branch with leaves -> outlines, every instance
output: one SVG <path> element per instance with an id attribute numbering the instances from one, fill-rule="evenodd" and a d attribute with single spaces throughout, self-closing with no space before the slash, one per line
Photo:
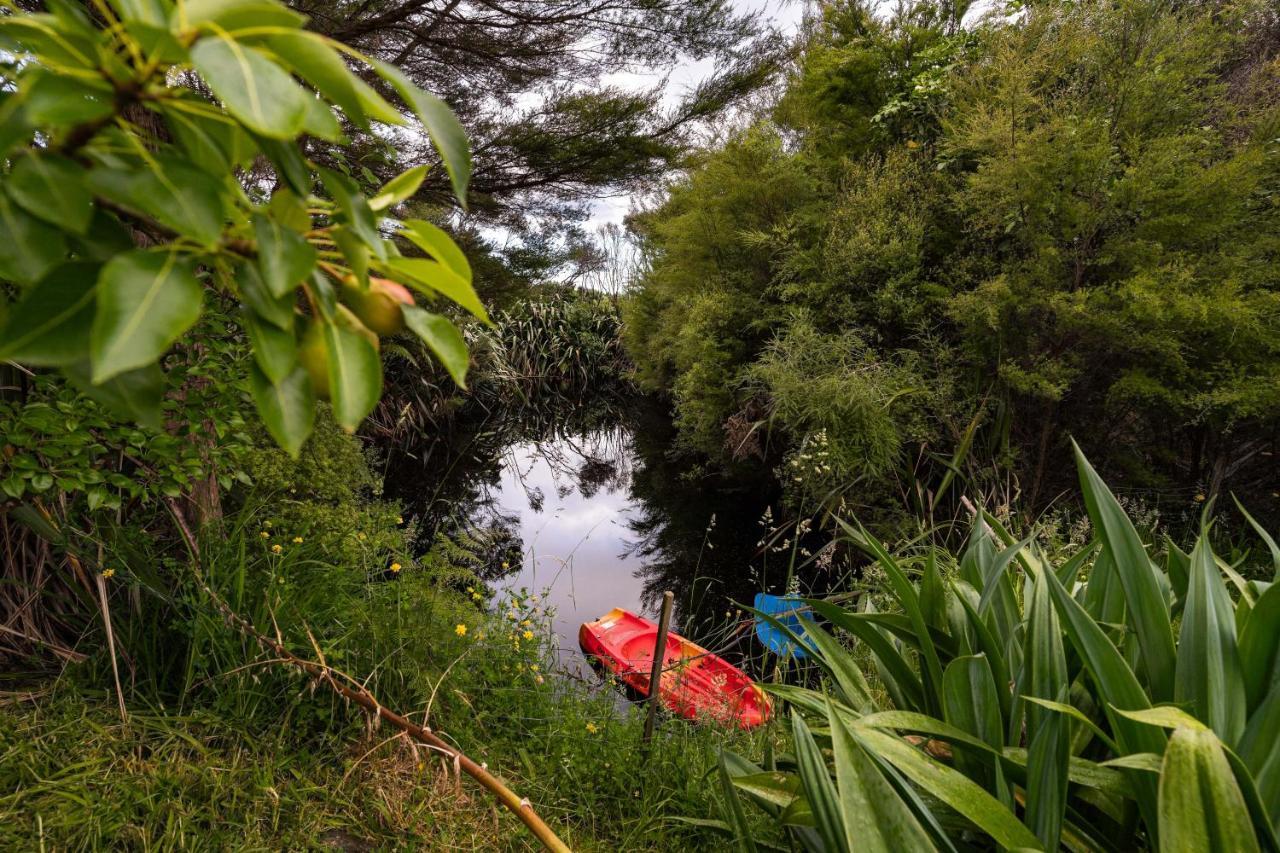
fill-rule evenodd
<path id="1" fill-rule="evenodd" d="M 459 385 L 464 384 L 469 358 L 461 333 L 439 307 L 450 302 L 487 323 L 465 256 L 441 229 L 423 220 L 397 221 L 388 214 L 420 187 L 428 168 L 414 167 L 370 194 L 341 169 L 320 167 L 306 156 L 308 138 L 342 146 L 344 122 L 372 135 L 421 131 L 436 147 L 458 200 L 464 202 L 471 166 L 465 134 L 447 104 L 415 86 L 400 70 L 304 28 L 307 18 L 273 0 L 99 0 L 87 5 L 49 0 L 47 13 L 28 12 L 11 2 L 0 3 L 0 45 L 8 59 L 0 68 L 0 277 L 17 295 L 0 329 L 0 359 L 59 370 L 92 397 L 158 429 L 166 353 L 199 319 L 209 294 L 241 303 L 240 323 L 255 356 L 246 382 L 269 433 L 295 455 L 312 430 L 316 399 L 329 399 L 339 424 L 354 431 L 382 394 L 380 339 L 406 329 L 418 335 Z M 396 106 L 360 75 L 378 79 L 401 102 Z"/>

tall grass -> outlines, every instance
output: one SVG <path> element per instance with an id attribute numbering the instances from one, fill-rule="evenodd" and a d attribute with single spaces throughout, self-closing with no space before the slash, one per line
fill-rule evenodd
<path id="1" fill-rule="evenodd" d="M 1280 796 L 1280 583 L 1246 579 L 1213 553 L 1206 524 L 1189 554 L 1171 546 L 1163 567 L 1155 565 L 1129 517 L 1078 450 L 1081 489 L 1097 539 L 1073 553 L 1048 557 L 1029 538 L 1018 540 L 987 513 L 976 516 L 968 545 L 958 557 L 931 547 L 896 557 L 860 526 L 845 525 L 846 535 L 873 558 L 892 609 L 878 613 L 867 596 L 857 608 L 811 599 L 804 624 L 823 674 L 821 689 L 773 684 L 769 689 L 789 705 L 794 752 L 755 763 L 726 750 L 719 770 L 727 798 L 722 827 L 744 849 L 754 849 L 756 840 L 743 808 L 754 803 L 793 844 L 815 851 L 986 848 L 1126 850 L 1276 850 Z M 1259 527 L 1263 539 L 1280 576 L 1280 547 Z"/>

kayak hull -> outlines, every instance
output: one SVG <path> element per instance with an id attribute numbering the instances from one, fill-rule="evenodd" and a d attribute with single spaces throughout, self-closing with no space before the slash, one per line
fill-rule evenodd
<path id="1" fill-rule="evenodd" d="M 765 692 L 739 669 L 698 645 L 670 631 L 667 640 L 659 686 L 660 699 L 672 712 L 692 720 L 707 720 L 749 728 L 765 723 L 771 710 Z M 579 636 L 581 648 L 642 698 L 650 695 L 650 678 L 657 636 L 657 624 L 617 607 L 598 619 L 581 625 Z"/>
<path id="2" fill-rule="evenodd" d="M 767 614 L 805 641 L 806 646 L 809 642 L 799 615 L 809 609 L 798 596 L 776 596 L 764 593 L 757 593 L 754 602 L 754 609 L 760 613 Z M 757 636 L 765 647 L 782 658 L 805 659 L 808 655 L 805 645 L 797 645 L 790 636 L 773 624 L 757 615 L 755 620 Z"/>

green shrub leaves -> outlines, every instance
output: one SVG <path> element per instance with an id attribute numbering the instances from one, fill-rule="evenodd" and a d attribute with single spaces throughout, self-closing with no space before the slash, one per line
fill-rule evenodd
<path id="1" fill-rule="evenodd" d="M 381 188 L 361 186 L 357 176 L 312 164 L 300 142 L 306 134 L 340 144 L 346 122 L 372 133 L 374 123 L 404 125 L 413 117 L 434 143 L 459 201 L 465 198 L 471 158 L 461 125 L 442 101 L 420 90 L 396 69 L 302 28 L 307 19 L 277 0 L 120 0 L 96 7 L 97 19 L 58 4 L 50 15 L 15 11 L 0 20 L 0 43 L 18 59 L 0 104 L 0 145 L 10 159 L 0 179 L 0 279 L 21 287 L 0 332 L 0 356 L 36 367 L 58 367 L 100 399 L 153 426 L 168 379 L 164 359 L 215 297 L 242 304 L 241 323 L 255 355 L 247 386 L 272 436 L 295 454 L 311 430 L 315 400 L 329 398 L 339 423 L 353 431 L 375 406 L 381 393 L 380 336 L 416 333 L 460 385 L 469 359 L 463 337 L 447 314 L 418 307 L 409 292 L 371 281 L 370 274 L 401 279 L 433 304 L 442 298 L 487 322 L 465 258 L 443 229 L 419 219 L 403 225 L 381 219 L 420 190 L 430 164 L 419 165 Z M 401 97 L 399 108 L 359 77 L 359 70 L 375 72 Z M 274 181 L 259 172 L 263 163 L 275 169 Z M 403 251 L 384 234 L 403 235 Z"/>

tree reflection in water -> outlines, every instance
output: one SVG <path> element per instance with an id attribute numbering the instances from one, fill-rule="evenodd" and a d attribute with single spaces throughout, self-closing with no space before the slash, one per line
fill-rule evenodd
<path id="1" fill-rule="evenodd" d="M 556 626 L 570 645 L 578 623 L 618 606 L 652 613 L 665 590 L 676 593 L 676 627 L 693 638 L 724 640 L 725 617 L 763 588 L 779 592 L 785 576 L 785 555 L 776 555 L 772 565 L 761 557 L 761 516 L 779 497 L 777 483 L 764 465 L 709 476 L 673 450 L 674 430 L 663 408 L 647 400 L 634 400 L 573 407 L 571 413 L 526 411 L 519 416 L 454 424 L 448 432 L 414 446 L 397 448 L 387 457 L 387 495 L 402 502 L 418 526 L 416 546 L 424 552 L 437 535 L 464 535 L 479 544 L 482 579 L 496 586 L 555 583 L 550 600 L 564 619 Z"/>

